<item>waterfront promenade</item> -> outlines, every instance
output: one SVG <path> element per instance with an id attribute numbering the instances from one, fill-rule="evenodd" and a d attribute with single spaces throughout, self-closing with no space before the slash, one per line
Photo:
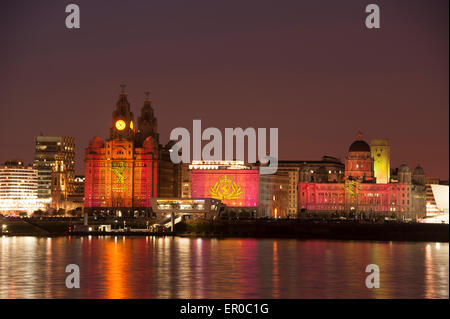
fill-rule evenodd
<path id="1" fill-rule="evenodd" d="M 449 242 L 449 226 L 442 224 L 396 223 L 372 223 L 360 221 L 328 221 L 291 219 L 285 220 L 268 220 L 260 219 L 238 220 L 209 221 L 201 220 L 187 220 L 176 225 L 174 233 L 168 229 L 152 232 L 146 229 L 145 225 L 151 225 L 156 219 L 122 220 L 118 219 L 108 220 L 89 220 L 90 225 L 110 224 L 112 227 L 111 231 L 95 231 L 73 232 L 73 225 L 82 225 L 82 220 L 78 218 L 58 219 L 14 219 L 4 218 L 0 222 L 7 231 L 2 235 L 15 236 L 57 236 L 80 235 L 146 236 L 165 236 L 170 235 L 196 237 L 208 237 L 225 238 L 230 237 L 273 238 L 322 239 L 355 240 L 404 241 L 424 241 Z M 125 223 L 126 227 L 122 227 Z"/>

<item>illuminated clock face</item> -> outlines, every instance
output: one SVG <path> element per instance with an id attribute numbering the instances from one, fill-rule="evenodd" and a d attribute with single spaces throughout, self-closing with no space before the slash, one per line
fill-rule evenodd
<path id="1" fill-rule="evenodd" d="M 115 124 L 116 129 L 120 131 L 124 129 L 125 129 L 126 125 L 126 123 L 122 120 L 117 120 Z"/>
<path id="2" fill-rule="evenodd" d="M 130 123 L 130 127 L 133 131 L 134 128 L 134 125 L 132 120 Z"/>

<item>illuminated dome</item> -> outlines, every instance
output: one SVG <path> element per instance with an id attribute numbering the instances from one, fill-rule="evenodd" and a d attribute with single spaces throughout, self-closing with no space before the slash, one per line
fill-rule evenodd
<path id="1" fill-rule="evenodd" d="M 398 172 L 401 173 L 409 173 L 410 171 L 409 167 L 405 164 L 407 163 L 402 163 L 402 164 L 399 168 Z"/>
<path id="2" fill-rule="evenodd" d="M 155 141 L 153 137 L 148 137 L 144 140 L 143 144 L 143 148 L 149 149 L 153 149 L 152 150 L 156 149 L 156 145 Z"/>
<path id="3" fill-rule="evenodd" d="M 360 131 L 357 136 L 357 140 L 352 143 L 349 148 L 348 152 L 371 152 L 370 147 L 362 138 L 362 134 Z"/>
<path id="4" fill-rule="evenodd" d="M 90 141 L 89 146 L 90 147 L 96 148 L 100 148 L 104 146 L 104 142 L 103 141 L 100 137 L 97 136 L 95 137 Z"/>
<path id="5" fill-rule="evenodd" d="M 413 173 L 413 175 L 425 175 L 425 173 L 423 169 L 419 164 L 414 170 Z"/>

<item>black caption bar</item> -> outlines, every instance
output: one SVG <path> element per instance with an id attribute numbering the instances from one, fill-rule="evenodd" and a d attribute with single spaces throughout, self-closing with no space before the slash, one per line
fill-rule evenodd
<path id="1" fill-rule="evenodd" d="M 349 307 L 361 306 L 370 311 L 372 315 L 383 315 L 388 308 L 398 307 L 403 313 L 414 312 L 419 309 L 431 305 L 435 311 L 437 306 L 448 307 L 449 300 L 315 300 L 275 299 L 205 299 L 201 300 L 175 299 L 129 300 L 55 300 L 0 300 L 0 305 L 2 309 L 9 307 L 18 315 L 31 307 L 37 311 L 42 310 L 50 315 L 55 314 L 60 318 L 69 315 L 77 314 L 81 317 L 88 313 L 90 316 L 97 315 L 103 318 L 115 318 L 122 317 L 129 319 L 133 316 L 141 316 L 145 318 L 226 318 L 300 318 L 311 312 L 316 316 L 324 315 L 330 311 L 336 314 L 340 313 L 352 316 L 348 311 Z"/>

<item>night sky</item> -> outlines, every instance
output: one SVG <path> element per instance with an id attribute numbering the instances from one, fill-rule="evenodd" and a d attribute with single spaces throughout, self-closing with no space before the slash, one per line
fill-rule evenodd
<path id="1" fill-rule="evenodd" d="M 393 168 L 405 161 L 413 169 L 419 162 L 428 175 L 448 179 L 449 147 L 449 32 L 448 0 L 398 1 L 300 1 L 236 0 L 99 1 L 87 0 L 59 1 L 10 1 L 0 3 L 0 115 L 2 122 L 0 133 L 0 162 L 18 157 L 31 164 L 34 152 L 34 137 L 38 134 L 75 136 L 76 140 L 76 173 L 83 173 L 84 149 L 92 137 L 108 138 L 111 117 L 122 83 L 126 83 L 130 102 L 136 119 L 144 100 L 144 91 L 150 91 L 159 126 L 160 140 L 165 145 L 172 129 L 181 126 L 192 130 L 192 119 L 202 119 L 202 127 L 279 127 L 279 158 L 287 160 L 313 160 L 328 155 L 344 158 L 359 129 L 368 143 L 373 138 L 390 138 Z M 370 2 L 381 6 L 381 30 L 366 29 L 364 8 Z M 69 30 L 65 26 L 65 5 L 77 3 L 81 10 L 81 28 Z"/>

